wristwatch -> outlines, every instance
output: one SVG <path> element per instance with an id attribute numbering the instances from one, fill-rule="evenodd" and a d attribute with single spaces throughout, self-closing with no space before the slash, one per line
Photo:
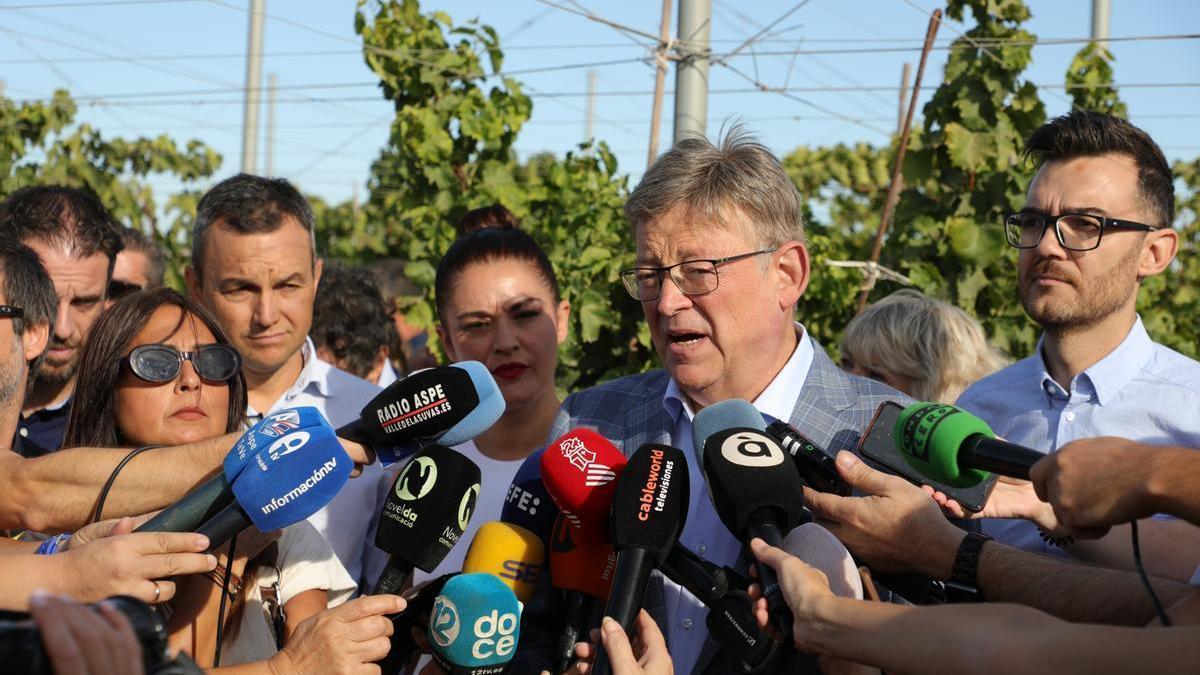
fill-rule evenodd
<path id="1" fill-rule="evenodd" d="M 977 571 L 982 548 L 985 542 L 992 540 L 990 536 L 977 532 L 968 532 L 958 548 L 954 561 L 951 575 L 948 582 L 955 585 L 978 590 L 977 579 Z"/>

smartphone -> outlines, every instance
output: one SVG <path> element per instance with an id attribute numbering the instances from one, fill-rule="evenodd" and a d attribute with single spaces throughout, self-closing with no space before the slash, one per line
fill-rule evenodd
<path id="1" fill-rule="evenodd" d="M 910 465 L 897 448 L 893 433 L 894 426 L 903 408 L 895 402 L 887 401 L 880 405 L 858 446 L 858 454 L 868 460 L 868 464 L 892 474 L 898 475 L 917 485 L 928 485 L 954 499 L 965 509 L 972 512 L 979 512 L 986 503 L 997 477 L 994 473 L 977 485 L 967 488 L 952 487 L 926 478 Z"/>

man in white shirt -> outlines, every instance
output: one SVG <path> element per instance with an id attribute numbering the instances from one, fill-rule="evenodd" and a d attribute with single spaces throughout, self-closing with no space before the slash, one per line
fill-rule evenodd
<path id="1" fill-rule="evenodd" d="M 306 405 L 318 407 L 336 428 L 357 418 L 362 407 L 378 393 L 378 388 L 319 359 L 308 335 L 312 322 L 314 296 L 324 263 L 316 256 L 312 211 L 306 199 L 288 181 L 240 174 L 215 185 L 199 202 L 192 237 L 192 262 L 185 272 L 189 292 L 217 318 L 242 356 L 249 397 L 248 414 L 252 422 L 279 409 Z M 376 465 L 370 465 L 309 521 L 323 534 L 355 581 L 373 583 L 383 565 L 368 534 L 381 509 L 379 484 L 386 474 Z M 370 569 L 364 569 L 364 555 L 371 555 Z"/>

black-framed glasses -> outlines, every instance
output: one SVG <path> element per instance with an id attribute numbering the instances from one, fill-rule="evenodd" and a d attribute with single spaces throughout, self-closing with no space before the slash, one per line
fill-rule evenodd
<path id="1" fill-rule="evenodd" d="M 682 262 L 666 267 L 640 267 L 623 270 L 620 274 L 624 287 L 633 298 L 643 302 L 655 300 L 660 296 L 664 274 L 668 274 L 682 293 L 686 295 L 702 295 L 716 290 L 719 284 L 718 266 L 759 255 L 776 252 L 777 248 L 770 248 L 717 259 L 691 260 Z"/>
<path id="2" fill-rule="evenodd" d="M 135 375 L 143 380 L 154 383 L 168 382 L 175 379 L 179 374 L 184 360 L 190 361 L 200 377 L 205 380 L 223 382 L 233 379 L 241 369 L 241 359 L 239 353 L 231 346 L 223 344 L 210 344 L 198 346 L 194 351 L 181 351 L 169 345 L 161 344 L 149 344 L 134 348 L 127 357 L 128 365 Z"/>
<path id="3" fill-rule="evenodd" d="M 1124 229 L 1150 232 L 1159 228 L 1137 222 L 1081 213 L 1069 213 L 1052 216 L 1036 212 L 1025 211 L 1009 214 L 1005 220 L 1005 232 L 1008 243 L 1017 249 L 1030 249 L 1038 246 L 1048 228 L 1053 225 L 1058 242 L 1065 250 L 1084 251 L 1097 249 L 1105 231 L 1111 229 Z"/>
<path id="4" fill-rule="evenodd" d="M 23 308 L 15 306 L 0 304 L 0 317 L 15 318 L 22 318 L 24 314 Z"/>

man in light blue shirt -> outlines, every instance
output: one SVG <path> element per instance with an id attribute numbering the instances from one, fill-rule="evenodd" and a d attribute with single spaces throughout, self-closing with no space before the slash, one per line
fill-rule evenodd
<path id="1" fill-rule="evenodd" d="M 1175 257 L 1179 235 L 1170 227 L 1174 217 L 1173 177 L 1161 151 L 1149 136 L 1125 120 L 1100 113 L 1076 111 L 1052 121 L 1032 133 L 1026 151 L 1041 164 L 1029 187 L 1025 207 L 1005 220 L 1006 240 L 1020 251 L 1017 270 L 1020 299 L 1027 313 L 1044 331 L 1035 354 L 972 385 L 957 404 L 983 418 L 1003 439 L 1049 453 L 1074 440 L 1099 436 L 1119 436 L 1147 443 L 1200 447 L 1200 363 L 1152 341 L 1135 309 L 1140 280 L 1163 272 Z M 1176 520 L 1151 520 L 1141 527 L 1143 558 L 1148 571 L 1186 581 L 1200 560 L 1200 528 Z M 1029 550 L 1064 554 L 1049 534 L 1026 520 L 986 520 L 982 529 L 997 540 Z M 1001 483 L 983 514 L 1027 517 L 1045 526 L 1053 523 L 1047 506 L 1031 499 L 1032 489 Z M 1127 526 L 1096 542 L 1061 543 L 1076 557 L 1121 567 L 1132 565 Z"/>

